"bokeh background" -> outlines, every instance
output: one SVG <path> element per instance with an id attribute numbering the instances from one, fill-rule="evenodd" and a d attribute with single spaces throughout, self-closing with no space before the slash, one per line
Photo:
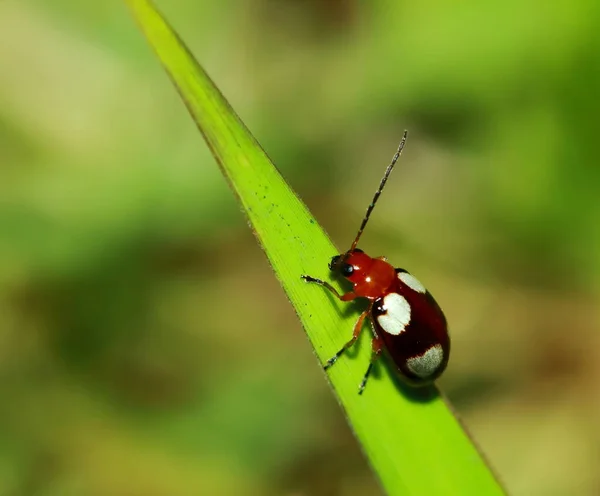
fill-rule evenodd
<path id="1" fill-rule="evenodd" d="M 335 402 L 301 328 L 221 175 L 175 92 L 121 2 L 3 0 L 0 9 L 0 495 L 135 495 L 375 495 L 382 494 Z M 308 0 L 171 0 L 158 3 L 284 174 L 340 247 L 347 247 L 405 127 L 411 132 L 405 155 L 373 217 L 361 246 L 375 254 L 383 254 L 424 281 L 448 314 L 453 338 L 453 359 L 440 383 L 511 492 L 516 495 L 600 495 L 600 346 L 598 305 L 600 288 L 600 96 L 600 4 L 593 0 L 563 1 L 509 0 L 489 2 Z"/>

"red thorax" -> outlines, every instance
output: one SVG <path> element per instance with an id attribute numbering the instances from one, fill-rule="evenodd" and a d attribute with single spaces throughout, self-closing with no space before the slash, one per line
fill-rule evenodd
<path id="1" fill-rule="evenodd" d="M 373 258 L 360 251 L 355 251 L 346 255 L 344 262 L 352 266 L 354 271 L 346 278 L 354 284 L 354 292 L 357 296 L 372 299 L 378 298 L 386 294 L 396 278 L 396 273 L 394 267 L 382 258 Z"/>

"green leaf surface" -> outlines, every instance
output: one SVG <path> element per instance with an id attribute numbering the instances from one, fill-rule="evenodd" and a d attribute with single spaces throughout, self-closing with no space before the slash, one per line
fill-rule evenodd
<path id="1" fill-rule="evenodd" d="M 304 205 L 286 183 L 260 146 L 177 35 L 151 3 L 143 0 L 126 0 L 149 42 L 171 78 L 242 206 L 253 230 L 301 321 L 321 363 L 333 355 L 350 337 L 357 315 L 348 311 L 348 304 L 340 303 L 320 287 L 301 281 L 301 273 L 328 278 L 327 262 L 338 251 Z M 356 353 L 342 359 L 327 373 L 349 422 L 386 491 L 389 495 L 501 495 L 503 490 L 441 395 L 433 388 L 418 395 L 402 387 L 388 368 L 380 367 L 381 373 L 372 377 L 363 395 L 359 396 L 357 391 L 369 359 L 370 349 L 365 340 L 360 340 Z M 349 242 L 355 232 L 349 231 Z"/>

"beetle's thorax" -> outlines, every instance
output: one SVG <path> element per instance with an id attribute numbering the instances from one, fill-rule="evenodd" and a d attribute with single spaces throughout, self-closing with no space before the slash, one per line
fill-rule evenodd
<path id="1" fill-rule="evenodd" d="M 362 252 L 351 252 L 345 259 L 346 262 L 353 266 L 354 270 L 351 276 L 347 279 L 352 282 L 354 286 L 354 292 L 357 296 L 371 299 L 375 299 L 385 294 L 396 278 L 395 268 L 384 260 L 377 258 L 373 258 Z"/>

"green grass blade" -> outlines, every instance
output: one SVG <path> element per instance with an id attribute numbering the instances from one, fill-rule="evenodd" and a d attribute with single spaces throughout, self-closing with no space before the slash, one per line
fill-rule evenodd
<path id="1" fill-rule="evenodd" d="M 337 251 L 322 229 L 290 188 L 245 126 L 176 34 L 149 1 L 141 0 L 126 0 L 147 38 L 175 85 L 240 202 L 263 249 L 296 311 L 321 362 L 325 361 L 349 338 L 356 316 L 344 313 L 344 306 L 330 297 L 322 288 L 304 283 L 300 278 L 301 273 L 328 277 L 327 262 Z M 369 359 L 369 346 L 362 345 L 355 357 L 339 360 L 328 375 L 359 441 L 389 495 L 502 495 L 503 491 L 477 450 L 439 394 L 434 389 L 428 401 L 416 401 L 400 390 L 395 380 L 386 370 L 370 381 L 364 395 L 357 395 L 357 388 Z"/>

